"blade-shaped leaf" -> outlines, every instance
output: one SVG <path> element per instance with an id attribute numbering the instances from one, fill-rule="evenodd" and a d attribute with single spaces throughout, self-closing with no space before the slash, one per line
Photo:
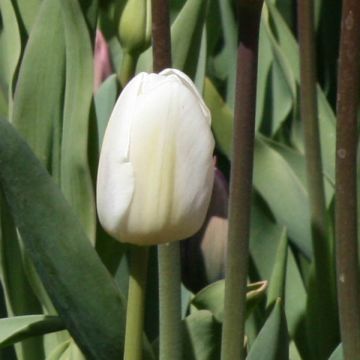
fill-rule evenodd
<path id="1" fill-rule="evenodd" d="M 30 315 L 26 316 L 20 316 L 0 319 L 0 347 L 5 347 L 28 338 L 31 337 L 45 334 L 58 331 L 65 329 L 65 325 L 61 319 L 57 316 L 37 315 Z"/>
<path id="2" fill-rule="evenodd" d="M 312 252 L 310 230 L 310 222 L 307 192 L 303 185 L 296 175 L 281 155 L 271 148 L 258 136 L 255 143 L 254 164 L 254 185 L 257 190 L 265 200 L 273 213 L 279 224 L 284 225 L 288 229 L 289 235 L 296 245 L 307 257 L 311 257 Z"/>
<path id="3" fill-rule="evenodd" d="M 214 283 L 209 285 L 196 294 L 194 298 L 191 300 L 191 304 L 200 310 L 209 310 L 219 322 L 223 321 L 224 304 L 225 284 L 225 280 L 219 280 Z M 253 283 L 247 285 L 246 306 L 247 317 L 256 305 L 263 297 L 265 293 L 267 286 L 266 280 L 261 282 Z"/>
<path id="4" fill-rule="evenodd" d="M 252 346 L 246 359 L 249 360 L 289 360 L 289 345 L 286 321 L 280 298 L 276 302 L 274 307 Z"/>
<path id="5" fill-rule="evenodd" d="M 184 354 L 183 358 L 187 360 L 218 360 L 220 357 L 221 335 L 221 326 L 219 322 L 217 322 L 211 312 L 206 310 L 200 310 L 186 317 L 183 323 L 183 348 Z"/>
<path id="6" fill-rule="evenodd" d="M 267 307 L 272 306 L 276 301 L 278 297 L 284 299 L 285 291 L 286 274 L 287 264 L 288 244 L 287 237 L 287 233 L 285 228 L 283 228 L 279 243 L 271 277 L 269 282 L 269 286 L 267 300 Z"/>
<path id="7" fill-rule="evenodd" d="M 90 359 L 105 360 L 118 358 L 122 356 L 124 340 L 124 301 L 115 284 L 96 254 L 85 234 L 74 213 L 69 206 L 49 175 L 9 123 L 0 119 L 0 181 L 23 241 L 48 292 L 60 316 L 86 356 Z"/>
<path id="8" fill-rule="evenodd" d="M 173 68 L 181 69 L 192 78 L 194 78 L 196 71 L 200 50 L 201 39 L 205 18 L 207 0 L 188 0 L 180 12 L 172 25 L 171 30 L 172 53 L 173 61 Z"/>
<path id="9" fill-rule="evenodd" d="M 89 165 L 88 154 L 88 135 L 90 112 L 90 107 L 92 99 L 93 73 L 92 52 L 90 36 L 79 2 L 66 0 L 61 2 L 62 6 L 62 18 L 64 23 L 66 46 L 66 80 L 64 104 L 61 156 L 61 187 L 67 199 L 78 215 L 90 240 L 94 243 L 96 226 L 95 205 L 92 182 Z"/>
<path id="10" fill-rule="evenodd" d="M 64 68 L 64 42 L 63 27 L 59 2 L 55 0 L 44 0 L 28 41 L 20 68 L 14 98 L 14 108 L 12 122 L 19 132 L 26 140 L 32 149 L 45 166 L 50 170 L 51 166 L 51 154 L 54 125 L 61 124 Z"/>

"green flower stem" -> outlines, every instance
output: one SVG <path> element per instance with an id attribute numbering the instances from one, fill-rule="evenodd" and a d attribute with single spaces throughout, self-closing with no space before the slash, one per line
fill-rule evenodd
<path id="1" fill-rule="evenodd" d="M 128 299 L 126 319 L 125 345 L 124 354 L 124 360 L 142 360 L 143 336 L 144 310 L 144 304 L 146 284 L 147 275 L 148 253 L 148 247 L 142 247 L 135 246 L 131 247 L 130 260 L 130 273 Z"/>
<path id="2" fill-rule="evenodd" d="M 222 339 L 221 360 L 241 360 L 245 357 L 243 349 L 244 329 L 245 324 L 246 288 L 248 265 L 250 218 L 252 181 L 255 120 L 258 50 L 259 26 L 263 0 L 239 0 L 239 41 L 236 87 L 236 98 L 233 137 L 233 146 L 230 183 L 229 222 L 225 290 L 224 317 Z"/>
<path id="3" fill-rule="evenodd" d="M 131 54 L 125 51 L 123 55 L 122 62 L 119 77 L 120 82 L 122 87 L 125 87 L 126 85 L 131 79 L 135 74 L 136 69 L 136 65 L 138 57 L 138 56 Z"/>
<path id="4" fill-rule="evenodd" d="M 323 175 L 317 105 L 315 33 L 314 26 L 314 4 L 312 0 L 298 0 L 298 32 L 299 36 L 301 81 L 300 85 L 301 95 L 301 116 L 304 128 L 304 137 L 307 172 L 307 179 L 311 216 L 311 227 L 314 256 L 314 287 L 311 296 L 317 299 L 313 302 L 314 310 L 309 312 L 309 330 L 313 329 L 313 334 L 322 334 L 322 341 L 312 342 L 316 352 L 316 357 L 320 359 L 328 358 L 338 339 L 338 323 L 336 314 L 334 256 L 333 248 L 328 231 Z"/>
<path id="5" fill-rule="evenodd" d="M 160 316 L 159 323 L 159 360 L 182 360 L 181 325 L 181 303 L 180 250 L 180 245 L 178 240 L 167 244 L 159 245 L 158 250 L 159 282 L 159 312 Z"/>
<path id="6" fill-rule="evenodd" d="M 342 13 L 338 81 L 336 161 L 336 202 L 336 243 L 337 277 L 340 326 L 344 355 L 344 359 L 360 359 L 360 323 L 359 268 L 357 238 L 358 234 L 357 223 L 357 148 L 358 138 L 357 111 L 359 103 L 360 77 L 360 2 L 356 0 L 344 0 L 342 4 Z"/>

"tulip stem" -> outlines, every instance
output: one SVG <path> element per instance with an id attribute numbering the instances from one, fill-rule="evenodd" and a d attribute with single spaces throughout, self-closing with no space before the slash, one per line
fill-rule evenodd
<path id="1" fill-rule="evenodd" d="M 159 285 L 159 311 L 160 315 L 159 324 L 159 360 L 178 360 L 182 359 L 181 328 L 181 315 L 180 258 L 180 245 L 178 241 L 158 246 Z"/>
<path id="2" fill-rule="evenodd" d="M 258 46 L 260 18 L 263 0 L 240 0 L 238 9 L 239 39 L 236 86 L 236 97 L 230 183 L 229 218 L 229 227 L 227 253 L 224 310 L 224 317 L 222 333 L 221 360 L 244 360 L 245 356 L 243 348 L 244 330 L 245 325 L 246 287 L 248 264 L 250 220 L 252 181 L 256 98 Z"/>
<path id="3" fill-rule="evenodd" d="M 130 254 L 130 272 L 129 285 L 128 300 L 126 320 L 125 345 L 124 352 L 124 360 L 142 360 L 143 336 L 144 312 L 144 304 L 146 284 L 147 274 L 148 252 L 148 247 L 144 247 L 132 246 Z"/>
<path id="4" fill-rule="evenodd" d="M 358 250 L 357 177 L 358 123 L 358 113 L 360 82 L 360 70 L 359 66 L 360 54 L 360 2 L 356 0 L 344 0 L 342 4 L 342 11 L 340 49 L 338 73 L 337 108 L 336 172 L 335 206 L 336 216 L 335 222 L 336 232 L 336 250 L 338 298 L 340 327 L 344 359 L 360 359 L 360 285 Z"/>
<path id="5" fill-rule="evenodd" d="M 137 58 L 138 57 L 134 55 L 127 52 L 124 52 L 123 56 L 122 61 L 119 77 L 120 82 L 122 87 L 125 87 L 126 85 L 131 79 L 135 74 L 136 68 Z"/>

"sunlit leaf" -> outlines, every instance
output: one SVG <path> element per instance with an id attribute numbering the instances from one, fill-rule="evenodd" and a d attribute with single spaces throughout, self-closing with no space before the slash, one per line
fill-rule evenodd
<path id="1" fill-rule="evenodd" d="M 55 316 L 37 315 L 29 315 L 27 316 L 22 316 L 0 319 L 0 347 L 4 347 L 17 342 L 21 341 L 30 337 L 41 335 L 65 329 L 65 326 L 63 322 L 60 318 Z"/>

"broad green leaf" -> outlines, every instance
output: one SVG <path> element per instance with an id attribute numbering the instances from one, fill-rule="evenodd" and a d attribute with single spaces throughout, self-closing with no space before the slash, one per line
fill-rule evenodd
<path id="1" fill-rule="evenodd" d="M 279 153 L 266 144 L 262 136 L 257 136 L 255 140 L 254 163 L 254 171 L 253 178 L 254 186 L 266 202 L 280 225 L 284 225 L 288 230 L 289 235 L 291 239 L 296 245 L 307 257 L 311 257 L 312 252 L 310 232 L 310 223 L 308 203 L 308 196 L 305 187 L 285 160 Z M 209 79 L 205 79 L 204 98 L 212 114 L 212 127 L 218 148 L 230 159 L 230 151 L 233 123 L 233 118 L 231 112 Z"/>
<path id="2" fill-rule="evenodd" d="M 220 280 L 209 285 L 196 294 L 192 300 L 191 299 L 191 304 L 196 308 L 200 310 L 209 310 L 219 322 L 223 321 L 224 304 L 225 284 L 225 280 Z M 247 312 L 246 316 L 250 316 L 249 315 L 253 309 L 264 296 L 267 286 L 266 280 L 261 282 L 253 283 L 247 285 L 247 291 L 246 300 Z"/>
<path id="3" fill-rule="evenodd" d="M 172 67 L 183 70 L 190 77 L 194 79 L 195 75 L 199 57 L 202 34 L 205 20 L 207 0 L 188 0 L 173 23 L 171 27 L 172 62 Z"/>
<path id="4" fill-rule="evenodd" d="M 53 332 L 59 331 L 65 329 L 65 326 L 63 322 L 60 318 L 56 316 L 36 315 L 30 315 L 26 316 L 20 316 L 0 319 L 0 347 L 5 347 L 28 338 Z"/>
<path id="5" fill-rule="evenodd" d="M 251 281 L 265 280 L 270 281 L 276 258 L 276 255 L 280 240 L 283 231 L 283 227 L 275 223 L 264 201 L 258 196 L 254 196 L 251 212 L 250 245 L 249 243 L 250 250 L 251 264 L 249 274 Z"/>
<path id="6" fill-rule="evenodd" d="M 286 276 L 287 262 L 288 247 L 287 234 L 286 229 L 283 228 L 278 247 L 270 281 L 269 282 L 269 286 L 267 298 L 267 307 L 271 307 L 277 300 L 278 298 L 285 299 Z"/>
<path id="7" fill-rule="evenodd" d="M 319 124 L 321 141 L 322 159 L 325 173 L 333 183 L 334 182 L 335 174 L 335 164 L 334 160 L 335 154 L 335 116 L 321 88 L 318 85 L 317 92 L 317 102 L 319 117 Z M 287 64 L 291 67 L 291 75 L 292 73 L 298 85 L 300 81 L 299 49 L 296 40 L 281 16 L 275 6 L 268 2 L 267 1 L 266 6 L 269 12 L 272 21 L 271 22 L 280 48 L 283 54 Z"/>
<path id="8" fill-rule="evenodd" d="M 233 120 L 233 115 L 231 111 L 221 97 L 217 90 L 213 84 L 210 79 L 206 78 L 204 86 L 204 99 L 211 112 L 212 118 L 212 129 L 216 140 L 216 144 L 219 149 L 230 159 L 230 149 L 232 136 Z"/>
<path id="9" fill-rule="evenodd" d="M 286 321 L 284 311 L 280 299 L 278 299 L 275 304 L 269 316 L 252 346 L 246 359 L 249 360 L 289 360 L 289 345 Z"/>
<path id="10" fill-rule="evenodd" d="M 32 27 L 36 19 L 42 0 L 15 0 L 19 14 L 24 25 L 25 31 L 26 31 L 26 35 L 29 35 L 32 29 Z"/>
<path id="11" fill-rule="evenodd" d="M 281 155 L 265 143 L 261 137 L 257 137 L 255 142 L 254 163 L 254 186 L 264 199 L 273 213 L 278 223 L 286 227 L 290 237 L 296 245 L 307 257 L 311 257 L 312 252 L 310 230 L 310 223 L 308 203 L 308 196 L 305 188 L 296 175 Z"/>
<path id="12" fill-rule="evenodd" d="M 188 316 L 183 322 L 183 360 L 218 360 L 220 357 L 221 335 L 221 326 L 219 322 L 215 320 L 215 319 L 211 312 L 206 310 L 200 310 Z"/>
<path id="13" fill-rule="evenodd" d="M 292 69 L 282 49 L 278 44 L 270 28 L 269 22 L 270 22 L 266 5 L 265 4 L 264 9 L 263 23 L 265 31 L 267 35 L 267 39 L 271 45 L 273 56 L 273 63 L 271 71 L 270 80 L 269 92 L 271 97 L 267 104 L 264 115 L 266 120 L 267 115 L 271 119 L 271 123 L 267 126 L 273 135 L 276 132 L 295 106 L 296 96 L 296 79 Z"/>
<path id="14" fill-rule="evenodd" d="M 123 352 L 124 338 L 125 310 L 124 299 L 87 238 L 76 216 L 51 178 L 12 126 L 4 120 L 0 120 L 0 182 L 25 245 L 46 288 L 60 316 L 88 359 L 104 360 L 120 358 Z"/>
<path id="15" fill-rule="evenodd" d="M 14 106 L 12 122 L 44 165 L 51 170 L 51 159 L 53 131 L 55 125 L 61 122 L 64 68 L 64 42 L 62 18 L 59 2 L 55 0 L 44 0 L 42 4 L 24 53 L 19 72 L 14 98 Z"/>
<path id="16" fill-rule="evenodd" d="M 90 107 L 92 99 L 93 77 L 93 70 L 91 40 L 83 14 L 77 1 L 65 0 L 61 2 L 64 25 L 66 44 L 66 82 L 64 100 L 63 123 L 61 154 L 61 186 L 66 198 L 72 206 L 79 217 L 91 242 L 95 243 L 96 220 L 93 187 L 88 161 L 88 135 L 90 112 Z"/>
<path id="17" fill-rule="evenodd" d="M 2 64 L 5 68 L 6 81 L 8 86 L 8 95 L 10 104 L 12 103 L 13 81 L 16 68 L 20 57 L 21 51 L 21 41 L 19 27 L 14 7 L 11 0 L 1 0 L 0 3 L 1 17 L 3 25 L 3 32 L 2 36 L 4 41 L 1 52 Z M 10 107 L 11 110 L 11 104 Z"/>

